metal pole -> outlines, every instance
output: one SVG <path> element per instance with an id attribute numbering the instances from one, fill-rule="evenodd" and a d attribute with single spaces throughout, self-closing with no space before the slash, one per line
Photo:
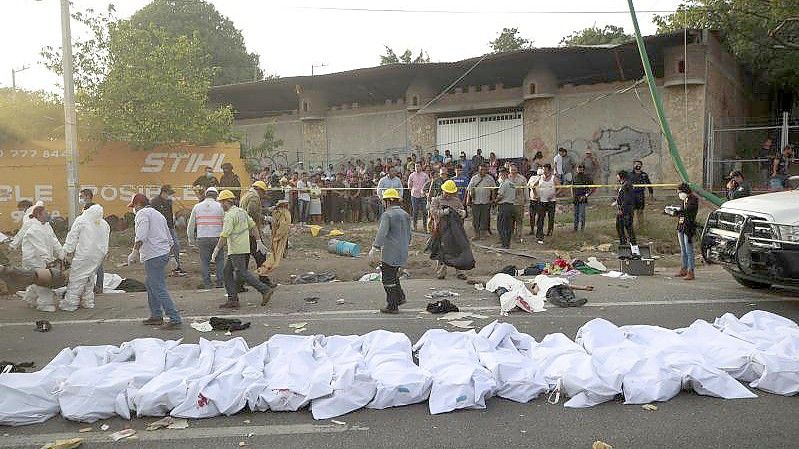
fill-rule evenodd
<path id="1" fill-rule="evenodd" d="M 69 224 L 73 223 L 78 214 L 78 190 L 79 180 L 77 158 L 78 160 L 77 124 L 74 95 L 73 62 L 71 43 L 69 0 L 61 0 L 62 48 L 63 53 L 62 58 L 64 82 L 65 137 L 68 198 L 68 210 Z"/>
<path id="2" fill-rule="evenodd" d="M 11 69 L 12 75 L 12 93 L 16 91 L 16 85 L 15 76 L 16 72 L 13 68 Z"/>
<path id="3" fill-rule="evenodd" d="M 789 138 L 788 140 L 789 126 L 788 127 L 789 119 L 789 112 L 784 110 L 782 116 L 781 139 L 779 151 L 781 152 L 783 148 L 789 144 Z"/>

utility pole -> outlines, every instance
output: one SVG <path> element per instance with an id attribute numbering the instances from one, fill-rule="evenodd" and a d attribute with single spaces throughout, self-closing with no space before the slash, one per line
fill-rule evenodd
<path id="1" fill-rule="evenodd" d="M 325 67 L 328 65 L 324 63 L 320 64 L 312 64 L 311 75 L 312 76 L 314 76 L 314 69 L 318 67 L 318 68 Z"/>
<path id="2" fill-rule="evenodd" d="M 13 69 L 13 67 L 11 71 L 12 75 L 12 96 L 16 96 L 16 73 L 18 73 L 26 70 L 30 68 L 29 66 L 24 66 L 19 69 Z"/>
<path id="3" fill-rule="evenodd" d="M 62 46 L 62 59 L 64 83 L 65 142 L 66 146 L 66 160 L 69 216 L 69 225 L 73 223 L 78 214 L 78 188 L 79 184 L 78 163 L 77 123 L 74 93 L 73 64 L 73 58 L 71 44 L 71 36 L 69 0 L 60 0 L 61 6 Z"/>

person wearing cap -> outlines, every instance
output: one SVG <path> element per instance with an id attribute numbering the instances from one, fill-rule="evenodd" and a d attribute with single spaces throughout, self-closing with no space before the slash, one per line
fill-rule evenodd
<path id="1" fill-rule="evenodd" d="M 579 164 L 572 183 L 573 187 L 572 189 L 574 209 L 574 231 L 584 231 L 585 225 L 587 204 L 589 196 L 594 193 L 595 188 L 585 187 L 577 187 L 592 185 L 594 180 L 587 174 L 583 164 Z"/>
<path id="2" fill-rule="evenodd" d="M 252 273 L 247 269 L 247 259 L 250 253 L 250 236 L 254 237 L 257 242 L 261 240 L 260 231 L 251 217 L 242 209 L 235 205 L 235 195 L 229 190 L 223 190 L 219 194 L 218 199 L 225 211 L 220 238 L 212 254 L 212 260 L 221 252 L 223 248 L 227 247 L 227 255 L 224 270 L 224 283 L 227 294 L 227 301 L 218 307 L 225 309 L 236 309 L 240 307 L 238 298 L 239 286 L 246 283 L 255 288 L 262 296 L 261 305 L 266 305 L 272 296 L 273 290 L 270 286 L 262 282 Z"/>
<path id="3" fill-rule="evenodd" d="M 599 179 L 599 175 L 601 174 L 601 168 L 599 159 L 593 154 L 592 148 L 586 147 L 585 154 L 580 164 L 584 166 L 584 174 L 593 180 Z"/>
<path id="4" fill-rule="evenodd" d="M 172 330 L 180 328 L 182 324 L 182 319 L 173 301 L 167 288 L 165 271 L 168 263 L 173 240 L 168 224 L 164 215 L 152 207 L 144 194 L 138 192 L 127 206 L 134 209 L 135 217 L 135 236 L 133 249 L 127 258 L 128 264 L 143 263 L 145 270 L 145 284 L 147 291 L 150 317 L 141 322 L 146 325 L 158 325 L 163 330 Z M 171 320 L 164 323 L 164 314 Z"/>
<path id="5" fill-rule="evenodd" d="M 24 233 L 21 239 L 22 257 L 22 268 L 27 269 L 40 269 L 45 268 L 56 260 L 64 258 L 64 251 L 49 222 L 49 216 L 43 203 L 40 201 L 31 207 L 28 221 L 25 226 Z M 23 299 L 31 306 L 40 311 L 49 312 L 56 312 L 55 296 L 53 290 L 44 286 L 31 285 L 26 289 Z"/>
<path id="6" fill-rule="evenodd" d="M 159 195 L 150 200 L 150 206 L 161 213 L 166 219 L 171 235 L 173 239 L 173 243 L 171 251 L 176 263 L 176 267 L 172 272 L 172 276 L 186 276 L 187 274 L 182 267 L 180 256 L 181 247 L 176 233 L 173 209 L 174 191 L 171 186 L 167 184 L 161 187 Z"/>
<path id="7" fill-rule="evenodd" d="M 516 221 L 516 209 L 515 205 L 516 193 L 516 189 L 514 183 L 510 180 L 508 168 L 503 167 L 498 168 L 499 184 L 495 201 L 498 205 L 497 220 L 497 228 L 500 238 L 502 248 L 510 248 L 510 243 L 514 232 L 514 228 Z"/>
<path id="8" fill-rule="evenodd" d="M 204 166 L 204 173 L 197 178 L 193 183 L 194 189 L 201 201 L 204 197 L 204 193 L 208 187 L 219 187 L 219 182 L 214 175 L 214 169 L 210 166 Z"/>
<path id="9" fill-rule="evenodd" d="M 739 170 L 732 170 L 727 178 L 728 181 L 725 188 L 727 189 L 726 196 L 728 200 L 731 200 L 746 197 L 751 195 L 751 186 L 745 179 L 743 173 Z"/>
<path id="10" fill-rule="evenodd" d="M 239 207 L 247 212 L 254 222 L 259 231 L 263 229 L 265 224 L 264 218 L 265 212 L 262 205 L 267 196 L 268 187 L 263 181 L 255 181 L 241 200 Z M 262 265 L 267 257 L 267 248 L 264 241 L 256 240 L 251 234 L 250 239 L 250 252 L 246 259 L 246 266 L 249 266 L 249 259 L 251 255 L 256 263 L 256 268 Z M 262 282 L 269 282 L 262 278 Z"/>
<path id="11" fill-rule="evenodd" d="M 241 182 L 238 175 L 233 172 L 233 165 L 229 162 L 225 162 L 219 167 L 222 169 L 223 173 L 219 180 L 219 190 L 227 189 L 232 191 L 238 201 L 241 196 Z"/>
<path id="12" fill-rule="evenodd" d="M 368 255 L 370 264 L 375 265 L 379 264 L 382 275 L 382 282 L 386 295 L 387 306 L 379 310 L 383 313 L 394 314 L 399 313 L 398 306 L 406 302 L 404 291 L 401 287 L 399 277 L 399 269 L 407 264 L 408 250 L 411 239 L 411 220 L 409 214 L 400 207 L 401 196 L 395 188 L 388 188 L 383 191 L 382 196 L 384 211 L 381 215 L 376 236 Z"/>
<path id="13" fill-rule="evenodd" d="M 279 200 L 276 206 L 271 209 L 271 253 L 265 262 L 259 265 L 258 272 L 260 276 L 268 278 L 267 276 L 279 265 L 285 254 L 288 243 L 291 221 L 291 215 L 288 207 L 289 202 L 285 200 Z"/>
<path id="14" fill-rule="evenodd" d="M 210 272 L 209 268 L 213 251 L 217 244 L 222 230 L 224 211 L 220 203 L 216 201 L 219 190 L 215 187 L 209 187 L 205 192 L 205 199 L 193 207 L 187 223 L 187 236 L 189 244 L 198 247 L 199 251 L 203 288 L 210 289 L 214 285 L 218 288 L 223 287 L 223 272 L 225 257 L 224 249 L 220 252 L 214 260 L 216 269 L 216 284 L 211 284 Z"/>
<path id="15" fill-rule="evenodd" d="M 450 214 L 456 213 L 461 221 L 466 217 L 466 210 L 459 196 L 459 192 L 458 187 L 453 180 L 448 180 L 441 185 L 442 194 L 433 198 L 430 207 L 430 229 L 433 234 L 442 233 L 442 228 L 441 223 L 443 218 Z M 436 274 L 438 279 L 445 279 L 446 275 L 447 267 L 443 262 L 437 260 L 436 269 Z M 456 269 L 456 278 L 466 280 L 466 275 L 461 271 Z"/>

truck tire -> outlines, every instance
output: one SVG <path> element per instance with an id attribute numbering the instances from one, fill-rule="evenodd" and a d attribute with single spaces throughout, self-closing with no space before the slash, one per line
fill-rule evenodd
<path id="1" fill-rule="evenodd" d="M 748 288 L 755 289 L 765 289 L 770 287 L 771 284 L 754 281 L 737 276 L 733 275 L 733 278 L 740 284 Z"/>

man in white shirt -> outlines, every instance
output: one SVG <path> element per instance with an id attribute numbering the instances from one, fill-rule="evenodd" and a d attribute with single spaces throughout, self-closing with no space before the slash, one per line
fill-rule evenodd
<path id="1" fill-rule="evenodd" d="M 158 325 L 163 330 L 175 330 L 181 328 L 182 320 L 167 289 L 165 271 L 173 241 L 166 219 L 161 213 L 149 206 L 149 201 L 145 195 L 138 192 L 127 206 L 134 209 L 135 215 L 135 241 L 133 249 L 128 258 L 128 264 L 140 262 L 144 263 L 145 273 L 145 283 L 148 295 L 148 303 L 150 310 L 150 317 L 141 322 L 146 325 Z M 170 318 L 170 322 L 165 323 L 163 317 L 164 313 Z"/>
<path id="2" fill-rule="evenodd" d="M 539 200 L 537 196 L 537 190 L 536 186 L 539 179 L 544 173 L 543 167 L 539 167 L 530 177 L 527 185 L 529 189 L 529 196 L 530 200 L 529 205 L 530 231 L 527 235 L 534 235 L 537 221 L 537 217 L 540 205 L 539 204 Z"/>
<path id="3" fill-rule="evenodd" d="M 206 190 L 204 200 L 193 207 L 187 225 L 187 235 L 189 244 L 199 248 L 201 269 L 204 288 L 208 289 L 212 288 L 209 269 L 212 252 L 217 245 L 222 228 L 224 215 L 224 211 L 220 203 L 216 201 L 218 190 L 214 187 L 210 187 Z M 216 288 L 223 288 L 223 271 L 226 254 L 223 248 L 215 258 L 216 274 Z"/>
<path id="4" fill-rule="evenodd" d="M 300 178 L 297 182 L 296 187 L 298 191 L 298 197 L 299 220 L 301 224 L 305 224 L 308 222 L 308 218 L 310 199 L 310 185 L 307 173 L 302 173 Z"/>

